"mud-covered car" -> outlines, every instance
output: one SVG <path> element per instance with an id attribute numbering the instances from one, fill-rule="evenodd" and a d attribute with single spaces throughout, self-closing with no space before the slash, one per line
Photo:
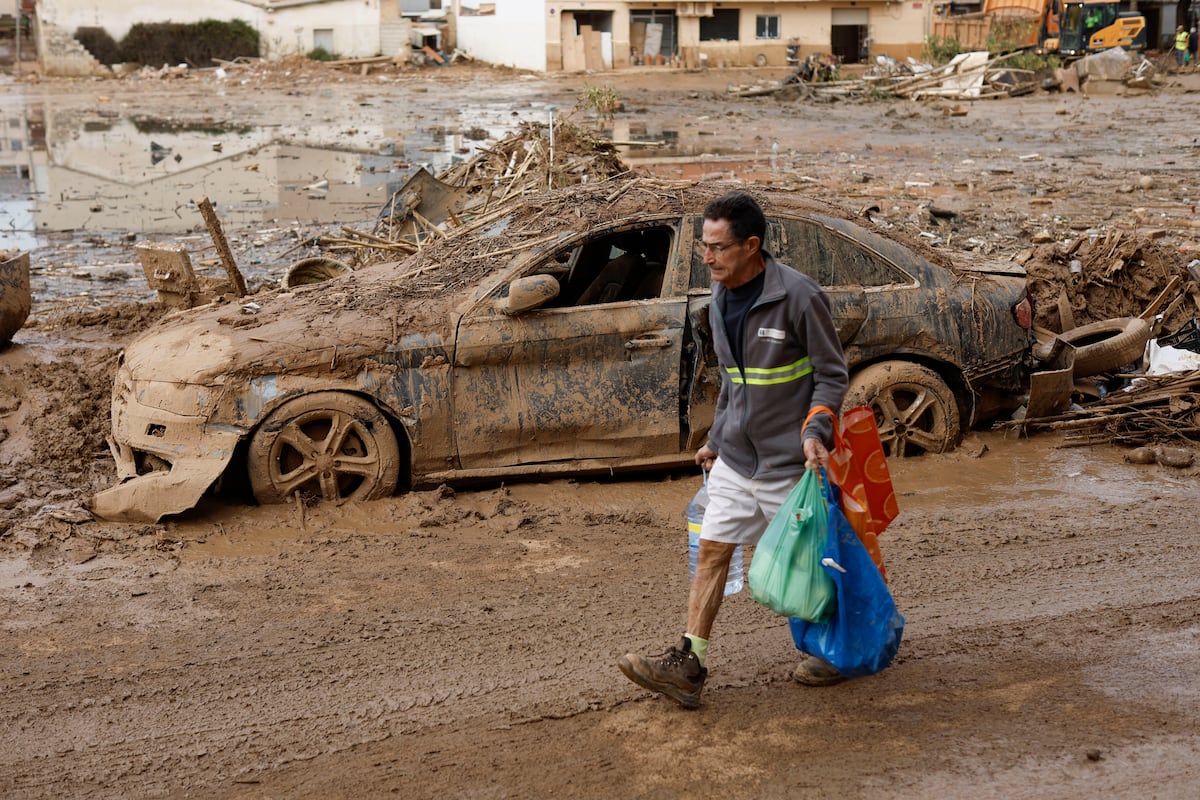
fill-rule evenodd
<path id="1" fill-rule="evenodd" d="M 92 508 L 101 517 L 153 520 L 193 507 L 206 491 L 241 485 L 260 503 L 280 502 L 300 493 L 332 500 L 377 498 L 416 485 L 507 476 L 603 473 L 689 464 L 711 425 L 720 383 L 708 325 L 710 277 L 700 244 L 703 206 L 731 186 L 638 180 L 559 189 L 459 224 L 404 261 L 374 265 L 322 283 L 192 310 L 164 320 L 125 348 L 114 381 L 111 442 L 120 483 L 95 495 Z M 939 253 L 888 235 L 870 222 L 797 193 L 749 187 L 768 211 L 767 250 L 816 279 L 828 293 L 852 374 L 847 405 L 874 404 L 886 445 L 893 456 L 945 450 L 958 442 L 963 430 L 1021 393 L 1031 317 L 1021 268 L 998 263 L 951 267 Z"/>

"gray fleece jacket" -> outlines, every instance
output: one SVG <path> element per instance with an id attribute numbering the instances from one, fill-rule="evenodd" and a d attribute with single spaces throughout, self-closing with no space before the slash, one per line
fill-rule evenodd
<path id="1" fill-rule="evenodd" d="M 762 294 L 747 313 L 744 324 L 744 371 L 737 367 L 720 309 L 726 288 L 714 282 L 710 314 L 714 345 L 722 373 L 722 384 L 708 444 L 729 467 L 747 478 L 775 478 L 803 474 L 805 460 L 801 432 L 804 421 L 811 407 L 825 405 L 839 413 L 848 383 L 848 372 L 826 295 L 813 279 L 781 263 L 764 251 L 766 266 Z M 832 450 L 832 421 L 823 413 L 814 418 L 805 431 L 805 438 L 817 436 Z"/>

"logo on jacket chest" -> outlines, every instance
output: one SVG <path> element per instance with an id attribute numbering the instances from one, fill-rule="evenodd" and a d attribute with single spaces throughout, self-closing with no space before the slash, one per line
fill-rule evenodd
<path id="1" fill-rule="evenodd" d="M 785 331 L 778 329 L 764 327 L 760 327 L 757 332 L 758 339 L 776 342 L 781 342 L 785 341 L 786 337 Z"/>

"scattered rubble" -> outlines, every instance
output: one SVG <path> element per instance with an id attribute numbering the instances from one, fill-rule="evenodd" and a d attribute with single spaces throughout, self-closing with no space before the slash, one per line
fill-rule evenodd
<path id="1" fill-rule="evenodd" d="M 875 65 L 858 80 L 811 80 L 799 69 L 786 79 L 729 85 L 726 91 L 738 97 L 774 96 L 784 100 L 839 97 L 871 98 L 898 97 L 917 100 L 936 98 L 960 100 L 998 99 L 1022 96 L 1041 90 L 1086 92 L 1106 85 L 1141 90 L 1154 90 L 1161 82 L 1151 61 L 1140 57 L 1135 58 L 1119 47 L 1075 61 L 1055 70 L 1034 71 L 1005 66 L 1004 62 L 1021 52 L 993 56 L 986 51 L 960 53 L 945 64 L 937 67 L 908 58 L 905 62 L 878 55 Z"/>
<path id="2" fill-rule="evenodd" d="M 1139 376 L 1124 390 L 1111 392 L 1083 407 L 1076 407 L 1062 414 L 1002 423 L 1000 427 L 1016 427 L 1027 433 L 1055 431 L 1063 434 L 1063 446 L 1070 447 L 1103 444 L 1113 444 L 1132 447 L 1167 441 L 1200 443 L 1200 370 L 1186 373 L 1161 376 Z M 1185 459 L 1171 451 L 1168 466 L 1191 466 L 1182 463 Z M 1145 458 L 1146 453 L 1130 454 L 1130 460 Z"/>
<path id="3" fill-rule="evenodd" d="M 1081 325 L 1108 319 L 1140 315 L 1175 278 L 1181 281 L 1180 292 L 1192 301 L 1167 305 L 1161 327 L 1172 331 L 1200 312 L 1200 291 L 1181 254 L 1152 235 L 1111 229 L 1104 233 L 1080 235 L 1064 248 L 1060 243 L 1039 244 L 1016 258 L 1028 270 L 1030 291 L 1035 301 L 1035 324 L 1059 334 Z"/>

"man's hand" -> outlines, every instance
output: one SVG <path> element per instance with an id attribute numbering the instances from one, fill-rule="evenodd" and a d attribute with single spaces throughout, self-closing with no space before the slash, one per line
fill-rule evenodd
<path id="1" fill-rule="evenodd" d="M 711 471 L 713 466 L 717 453 L 706 444 L 697 451 L 694 459 L 696 464 L 702 467 L 705 472 Z"/>
<path id="2" fill-rule="evenodd" d="M 828 468 L 830 454 L 825 445 L 817 437 L 810 437 L 803 440 L 803 450 L 806 460 L 806 467 L 810 469 L 816 469 L 819 465 Z"/>

